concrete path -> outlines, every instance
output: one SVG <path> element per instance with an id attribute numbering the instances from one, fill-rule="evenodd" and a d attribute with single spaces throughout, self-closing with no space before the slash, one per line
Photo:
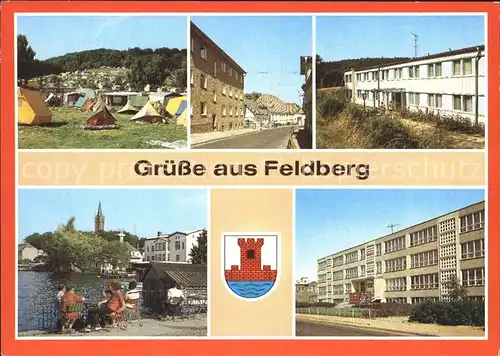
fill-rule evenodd
<path id="1" fill-rule="evenodd" d="M 173 337 L 207 336 L 207 324 L 206 315 L 201 315 L 187 319 L 180 319 L 173 321 L 169 320 L 161 321 L 154 319 L 143 319 L 140 327 L 136 320 L 130 321 L 125 330 L 118 328 L 105 328 L 98 331 L 93 331 L 89 333 L 84 333 L 79 331 L 63 335 L 46 331 L 38 330 L 23 332 L 19 332 L 19 337 L 32 337 L 41 338 L 64 337 L 72 338 L 77 337 L 95 338 L 104 337 L 125 337 L 144 336 L 148 337 L 152 336 Z"/>
<path id="2" fill-rule="evenodd" d="M 346 325 L 304 320 L 296 320 L 296 336 L 316 336 L 320 337 L 327 336 L 333 337 L 352 336 L 378 336 L 382 337 L 403 336 L 418 336 L 407 333 L 400 333 L 391 331 L 372 329 L 350 325 L 351 326 Z"/>

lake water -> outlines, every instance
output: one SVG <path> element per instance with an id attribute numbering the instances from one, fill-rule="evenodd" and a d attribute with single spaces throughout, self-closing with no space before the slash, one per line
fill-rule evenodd
<path id="1" fill-rule="evenodd" d="M 269 292 L 272 288 L 275 282 L 273 281 L 251 281 L 253 282 L 245 281 L 237 281 L 235 282 L 227 282 L 231 290 L 236 294 L 242 297 L 251 299 L 256 298 L 263 296 Z"/>
<path id="2" fill-rule="evenodd" d="M 55 325 L 56 319 L 55 309 L 56 303 L 56 297 L 58 290 L 58 285 L 63 284 L 73 286 L 78 294 L 85 297 L 88 302 L 96 302 L 102 300 L 102 292 L 107 286 L 109 280 L 100 278 L 94 275 L 74 274 L 56 274 L 49 272 L 40 272 L 18 271 L 18 331 L 37 330 L 50 328 Z M 128 280 L 120 282 L 124 285 L 128 286 Z"/>

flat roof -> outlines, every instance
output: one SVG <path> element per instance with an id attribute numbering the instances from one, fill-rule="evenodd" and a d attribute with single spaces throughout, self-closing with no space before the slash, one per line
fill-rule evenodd
<path id="1" fill-rule="evenodd" d="M 445 216 L 451 214 L 464 210 L 473 206 L 481 204 L 485 202 L 484 200 L 469 205 L 435 217 L 413 225 L 386 235 L 373 239 L 371 239 L 363 243 L 358 244 L 344 249 L 340 251 L 327 255 L 316 260 L 318 261 L 329 258 L 329 257 L 343 253 L 348 250 L 354 249 L 375 241 L 383 239 L 387 237 L 400 234 L 404 231 L 415 227 L 419 225 L 422 225 Z"/>
<path id="2" fill-rule="evenodd" d="M 451 50 L 430 55 L 412 58 L 408 60 L 401 61 L 388 64 L 368 67 L 362 68 L 354 71 L 359 72 L 374 69 L 380 69 L 399 65 L 409 63 L 425 60 L 434 59 L 436 58 L 452 56 L 469 53 L 478 51 L 478 49 L 484 52 L 485 50 L 485 45 L 479 45 L 477 46 L 467 47 L 455 50 Z M 349 73 L 351 71 L 346 71 L 345 74 Z"/>

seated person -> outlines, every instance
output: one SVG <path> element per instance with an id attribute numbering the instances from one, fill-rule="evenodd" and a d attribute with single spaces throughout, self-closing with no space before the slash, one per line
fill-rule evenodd
<path id="1" fill-rule="evenodd" d="M 61 329 L 61 304 L 62 298 L 66 292 L 66 286 L 61 284 L 58 288 L 58 292 L 56 296 L 55 305 L 55 311 L 56 329 Z"/>
<path id="2" fill-rule="evenodd" d="M 86 329 L 90 331 L 93 330 L 101 330 L 99 319 L 101 315 L 109 315 L 123 312 L 125 308 L 125 302 L 124 297 L 121 291 L 121 284 L 116 282 L 111 282 L 111 298 L 104 303 L 99 305 L 98 307 L 89 309 L 88 314 L 88 318 L 89 324 Z"/>
<path id="3" fill-rule="evenodd" d="M 174 313 L 176 307 L 185 300 L 184 292 L 183 292 L 181 284 L 177 284 L 173 286 L 175 287 L 170 288 L 167 292 L 167 300 L 166 298 L 167 308 L 169 314 L 173 314 L 173 311 Z"/>
<path id="4" fill-rule="evenodd" d="M 71 286 L 67 286 L 66 289 L 66 293 L 62 296 L 61 301 L 61 314 L 63 319 L 75 319 L 79 317 L 80 313 L 78 312 L 66 313 L 66 311 L 69 305 L 75 303 L 82 303 L 86 300 L 85 299 L 84 297 L 80 296 L 75 292 L 75 288 Z"/>
<path id="5" fill-rule="evenodd" d="M 126 292 L 125 297 L 126 308 L 131 309 L 135 307 L 137 305 L 140 298 L 140 291 L 137 290 L 137 282 L 132 280 L 129 284 L 129 290 Z"/>
<path id="6" fill-rule="evenodd" d="M 100 306 L 108 302 L 112 295 L 112 283 L 113 283 L 112 281 L 108 283 L 107 288 L 104 292 L 103 290 L 103 297 L 104 299 L 102 301 L 98 302 L 98 306 Z"/>

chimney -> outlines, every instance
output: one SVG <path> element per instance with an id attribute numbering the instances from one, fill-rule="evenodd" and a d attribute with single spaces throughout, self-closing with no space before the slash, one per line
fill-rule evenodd
<path id="1" fill-rule="evenodd" d="M 161 231 L 158 231 L 157 233 L 157 237 L 162 237 L 162 235 L 163 235 Z"/>

